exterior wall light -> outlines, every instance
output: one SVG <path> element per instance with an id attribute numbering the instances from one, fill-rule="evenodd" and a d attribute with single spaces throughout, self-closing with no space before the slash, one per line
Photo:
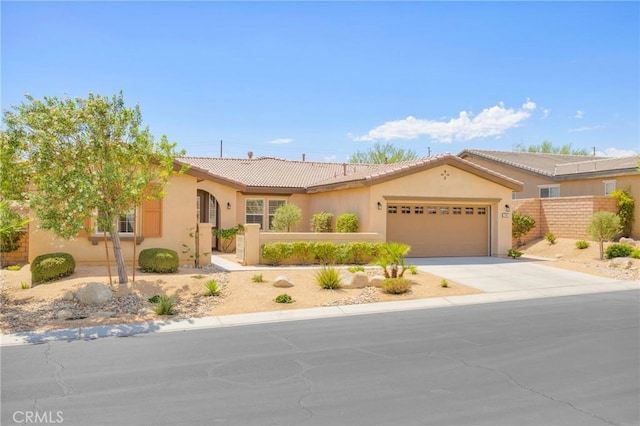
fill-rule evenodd
<path id="1" fill-rule="evenodd" d="M 381 202 L 377 202 L 377 208 L 378 210 L 382 210 L 382 204 Z"/>
<path id="2" fill-rule="evenodd" d="M 506 212 L 510 212 L 510 207 L 507 203 L 505 206 L 505 210 Z"/>
<path id="3" fill-rule="evenodd" d="M 229 202 L 227 202 L 226 206 L 228 210 L 231 209 L 231 203 Z"/>

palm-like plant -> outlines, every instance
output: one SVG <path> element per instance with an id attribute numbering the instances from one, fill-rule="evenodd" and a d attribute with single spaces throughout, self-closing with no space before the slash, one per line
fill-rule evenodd
<path id="1" fill-rule="evenodd" d="M 382 245 L 380 248 L 378 255 L 374 262 L 378 266 L 382 267 L 385 278 L 394 278 L 403 277 L 404 272 L 410 268 L 404 264 L 404 258 L 409 252 L 411 248 L 410 246 L 402 243 L 389 242 Z"/>
<path id="2" fill-rule="evenodd" d="M 19 247 L 19 241 L 26 232 L 27 230 L 27 225 L 30 220 L 23 217 L 18 213 L 10 208 L 10 204 L 6 201 L 2 201 L 0 204 L 0 252 L 9 252 L 17 250 Z"/>

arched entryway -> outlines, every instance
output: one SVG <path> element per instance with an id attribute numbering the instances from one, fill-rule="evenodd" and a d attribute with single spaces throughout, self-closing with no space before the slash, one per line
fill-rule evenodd
<path id="1" fill-rule="evenodd" d="M 219 206 L 215 197 L 206 191 L 202 190 L 197 190 L 197 199 L 196 212 L 198 223 L 210 223 L 212 226 L 212 230 L 218 229 L 219 225 Z M 213 237 L 211 250 L 218 250 L 218 243 L 217 238 Z"/>

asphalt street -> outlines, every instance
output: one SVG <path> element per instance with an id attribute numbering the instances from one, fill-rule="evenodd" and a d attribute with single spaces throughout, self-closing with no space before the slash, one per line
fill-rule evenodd
<path id="1" fill-rule="evenodd" d="M 41 344 L 2 347 L 2 409 L 1 424 L 126 425 L 472 425 L 636 425 L 640 423 L 640 291 L 619 291 L 584 295 L 287 322 L 91 340 L 55 341 Z"/>

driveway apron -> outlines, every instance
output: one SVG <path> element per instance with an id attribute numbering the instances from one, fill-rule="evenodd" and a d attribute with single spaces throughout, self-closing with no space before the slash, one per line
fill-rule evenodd
<path id="1" fill-rule="evenodd" d="M 596 285 L 606 285 L 620 282 L 619 280 L 578 272 L 562 269 L 544 264 L 544 261 L 521 258 L 517 260 L 491 257 L 457 257 L 453 258 L 410 258 L 410 263 L 417 266 L 421 270 L 445 278 L 451 281 L 476 288 L 488 293 L 497 292 L 543 289 L 575 286 Z"/>

